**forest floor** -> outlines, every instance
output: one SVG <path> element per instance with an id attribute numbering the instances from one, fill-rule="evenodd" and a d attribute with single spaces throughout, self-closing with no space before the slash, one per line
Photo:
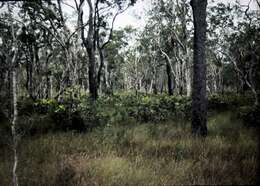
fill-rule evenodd
<path id="1" fill-rule="evenodd" d="M 23 138 L 20 142 L 18 151 L 19 155 L 18 173 L 20 185 L 24 185 L 28 186 L 35 185 L 117 185 L 131 185 L 135 186 L 139 185 L 143 186 L 150 185 L 208 185 L 242 185 L 255 184 L 256 180 L 257 158 L 257 137 L 256 132 L 252 129 L 245 128 L 240 121 L 233 117 L 231 112 L 223 112 L 211 116 L 208 121 L 209 135 L 205 138 L 198 138 L 190 135 L 190 126 L 189 122 L 181 122 L 173 121 L 157 124 L 150 123 L 142 124 L 119 126 L 109 126 L 102 129 L 96 129 L 88 133 L 55 133 Z M 0 186 L 10 185 L 12 160 L 12 151 L 8 148 L 4 148 L 0 153 Z"/>

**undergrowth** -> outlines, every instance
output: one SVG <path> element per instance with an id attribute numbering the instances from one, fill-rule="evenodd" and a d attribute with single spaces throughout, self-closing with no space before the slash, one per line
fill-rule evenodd
<path id="1" fill-rule="evenodd" d="M 181 123 L 177 121 L 170 121 L 162 123 L 153 123 L 134 124 L 128 125 L 126 120 L 124 125 L 113 125 L 94 129 L 88 133 L 61 132 L 23 138 L 19 145 L 19 156 L 18 173 L 20 185 L 51 185 L 103 185 L 108 186 L 116 185 L 120 186 L 125 185 L 156 185 L 248 185 L 256 183 L 257 155 L 258 157 L 256 133 L 253 128 L 245 128 L 240 121 L 233 117 L 233 114 L 229 112 L 224 112 L 210 117 L 208 121 L 209 131 L 209 135 L 205 138 L 198 138 L 190 135 L 190 125 L 188 121 Z M 9 146 L 5 146 L 0 152 L 0 185 L 11 185 L 11 177 L 12 153 Z"/>

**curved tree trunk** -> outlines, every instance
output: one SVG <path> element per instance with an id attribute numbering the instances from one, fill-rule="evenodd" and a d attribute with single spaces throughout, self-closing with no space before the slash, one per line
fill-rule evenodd
<path id="1" fill-rule="evenodd" d="M 206 14 L 207 0 L 191 0 L 191 4 L 193 12 L 194 26 L 194 41 L 193 70 L 193 76 L 192 109 L 192 133 L 198 135 L 207 136 L 207 121 L 206 117 L 207 113 L 206 102 L 206 62 L 205 51 L 206 29 Z"/>

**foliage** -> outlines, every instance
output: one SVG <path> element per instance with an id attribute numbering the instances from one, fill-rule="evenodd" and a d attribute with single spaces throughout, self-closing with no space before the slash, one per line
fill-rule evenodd
<path id="1" fill-rule="evenodd" d="M 260 125 L 260 105 L 257 105 L 252 107 L 250 106 L 244 106 L 239 108 L 239 113 L 240 119 L 241 117 L 243 121 L 245 125 L 245 126 L 250 127 L 259 127 Z"/>
<path id="2" fill-rule="evenodd" d="M 70 132 L 62 133 L 48 134 L 33 138 L 23 138 L 19 146 L 19 164 L 21 168 L 18 171 L 20 185 L 59 185 L 63 183 L 69 185 L 99 185 L 110 186 L 135 185 L 135 186 L 150 185 L 252 185 L 256 184 L 257 172 L 257 135 L 254 131 L 243 126 L 238 119 L 232 120 L 232 112 L 222 112 L 209 118 L 209 135 L 204 139 L 198 138 L 189 134 L 189 126 L 184 127 L 182 123 L 174 121 L 156 124 L 151 123 L 120 126 L 108 126 L 103 129 L 96 129 L 86 134 L 82 134 Z M 12 152 L 9 146 L 4 146 L 0 152 L 0 185 L 10 185 L 11 181 L 9 172 L 12 161 Z M 124 123 L 128 123 L 127 119 Z M 234 133 L 237 135 L 230 135 Z"/>
<path id="3" fill-rule="evenodd" d="M 253 103 L 253 99 L 254 99 L 251 94 L 247 93 L 248 94 L 240 94 L 228 93 L 229 92 L 222 94 L 214 94 L 209 97 L 208 101 L 208 105 L 209 109 L 216 110 L 226 110 L 230 108 L 232 109 L 236 109 L 237 107 L 242 106 L 249 105 Z"/>
<path id="4" fill-rule="evenodd" d="M 35 101 L 27 98 L 19 101 L 19 112 L 20 130 L 28 134 L 45 133 L 49 131 L 64 131 L 73 130 L 82 132 L 88 130 L 98 127 L 125 125 L 127 120 L 128 121 L 127 125 L 133 125 L 136 123 L 158 123 L 173 120 L 185 119 L 186 120 L 190 118 L 191 110 L 191 100 L 189 97 L 175 96 L 169 96 L 165 94 L 159 95 L 138 94 L 137 96 L 133 94 L 125 93 L 116 93 L 113 95 L 104 95 L 95 101 L 91 100 L 87 95 L 80 98 L 73 98 L 69 96 L 65 96 L 63 102 L 59 102 L 53 99 L 39 99 Z M 251 104 L 253 99 L 251 95 L 239 95 L 231 93 L 226 93 L 221 95 L 215 94 L 208 97 L 208 107 L 209 111 L 218 111 L 230 109 L 235 109 L 241 106 L 247 106 Z"/>

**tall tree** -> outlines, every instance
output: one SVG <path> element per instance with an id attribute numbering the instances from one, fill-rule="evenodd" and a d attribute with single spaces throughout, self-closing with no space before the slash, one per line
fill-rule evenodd
<path id="1" fill-rule="evenodd" d="M 207 0 L 191 0 L 191 4 L 193 12 L 194 32 L 194 42 L 193 69 L 193 73 L 192 108 L 192 133 L 204 136 L 208 135 L 207 134 L 207 121 L 206 116 L 207 112 L 206 103 L 206 59 L 205 52 L 206 30 L 207 25 L 206 22 L 206 14 Z"/>
<path id="2" fill-rule="evenodd" d="M 8 3 L 7 6 L 9 15 L 10 29 L 12 37 L 12 41 L 13 49 L 8 57 L 9 62 L 11 66 L 12 80 L 12 122 L 11 126 L 12 142 L 13 159 L 12 176 L 12 185 L 14 186 L 18 186 L 18 179 L 17 172 L 18 160 L 17 147 L 18 143 L 17 124 L 18 111 L 17 106 L 17 74 L 16 70 L 18 57 L 18 48 L 19 50 L 17 39 L 15 35 L 15 31 L 13 21 L 13 7 L 11 3 Z"/>
<path id="3" fill-rule="evenodd" d="M 117 16 L 125 11 L 129 7 L 134 4 L 136 0 L 104 0 L 97 0 L 93 1 L 89 0 L 86 0 L 88 7 L 88 23 L 87 21 L 88 26 L 87 37 L 84 33 L 85 31 L 84 27 L 83 12 L 83 8 L 85 0 L 80 0 L 79 3 L 75 0 L 75 2 L 78 14 L 78 23 L 81 29 L 81 38 L 88 55 L 89 73 L 89 90 L 91 98 L 95 101 L 98 97 L 98 89 L 100 84 L 102 72 L 105 66 L 104 51 L 105 47 L 109 44 L 112 38 L 114 25 L 115 20 Z M 112 20 L 110 24 L 110 30 L 105 26 L 108 25 L 109 20 L 112 14 Z M 98 59 L 97 61 L 96 57 L 97 52 L 99 55 L 99 60 L 100 64 L 101 65 L 97 66 Z M 117 10 L 115 14 L 111 13 L 113 9 Z M 106 39 L 106 31 L 109 30 L 108 36 Z M 102 34 L 104 35 L 102 38 Z"/>

